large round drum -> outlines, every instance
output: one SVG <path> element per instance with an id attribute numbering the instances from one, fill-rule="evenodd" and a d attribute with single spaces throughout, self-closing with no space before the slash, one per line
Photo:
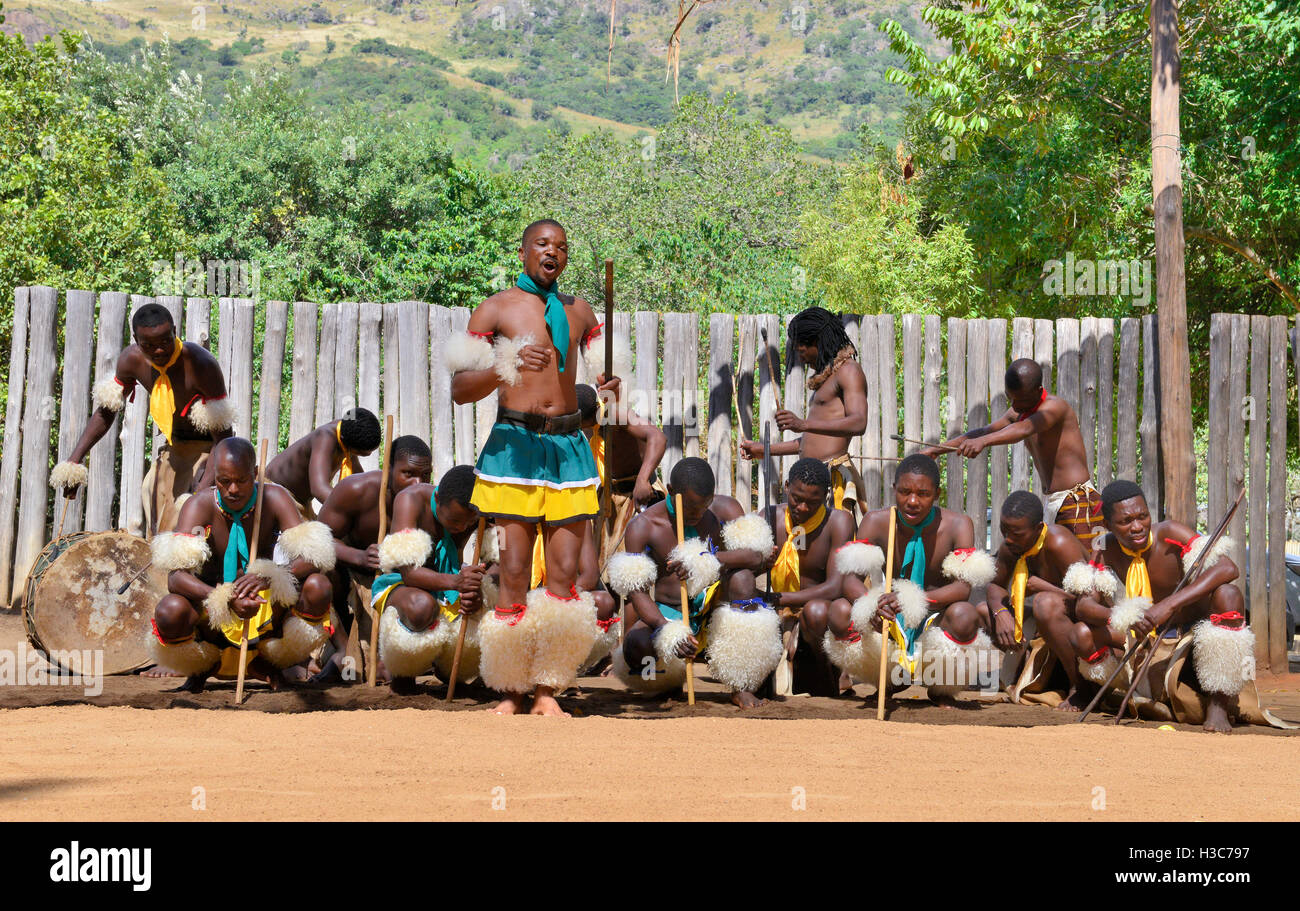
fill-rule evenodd
<path id="1" fill-rule="evenodd" d="M 102 674 L 127 674 L 150 664 L 148 645 L 154 608 L 166 593 L 166 574 L 150 567 L 119 596 L 118 591 L 151 561 L 151 548 L 145 540 L 122 531 L 73 533 L 50 543 L 40 554 L 27 580 L 23 611 L 29 642 L 53 663 L 79 674 L 83 650 L 102 650 Z"/>

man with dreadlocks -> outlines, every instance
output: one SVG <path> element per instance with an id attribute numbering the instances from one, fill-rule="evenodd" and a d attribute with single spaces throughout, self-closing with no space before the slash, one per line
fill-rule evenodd
<path id="1" fill-rule="evenodd" d="M 806 419 L 784 409 L 776 413 L 779 430 L 802 434 L 799 439 L 772 444 L 772 456 L 794 455 L 819 459 L 832 471 L 833 507 L 854 510 L 863 487 L 862 477 L 848 454 L 849 440 L 865 432 L 867 417 L 866 382 L 855 348 L 845 332 L 840 317 L 820 307 L 809 307 L 792 318 L 788 331 L 794 350 L 813 373 L 806 383 L 813 394 Z M 762 443 L 744 442 L 741 453 L 750 458 L 762 458 Z"/>

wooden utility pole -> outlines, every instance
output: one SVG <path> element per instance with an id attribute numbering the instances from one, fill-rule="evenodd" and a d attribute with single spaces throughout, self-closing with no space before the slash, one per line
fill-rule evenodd
<path id="1" fill-rule="evenodd" d="M 1180 141 L 1180 62 L 1177 6 L 1175 0 L 1151 0 L 1152 65 L 1151 90 L 1152 173 L 1156 262 L 1160 392 L 1160 436 L 1164 474 L 1164 515 L 1196 528 L 1196 468 L 1190 407 L 1190 372 L 1187 335 Z"/>

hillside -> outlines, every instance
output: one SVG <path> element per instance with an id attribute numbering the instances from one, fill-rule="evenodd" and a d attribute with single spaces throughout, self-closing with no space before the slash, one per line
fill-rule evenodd
<path id="1" fill-rule="evenodd" d="M 202 76 L 215 101 L 234 74 L 261 66 L 285 71 L 323 107 L 360 103 L 376 115 L 439 122 L 454 150 L 489 167 L 508 168 L 539 147 L 548 131 L 583 133 L 602 126 L 628 137 L 657 127 L 672 117 L 674 86 L 666 76 L 666 44 L 678 6 L 668 0 L 624 0 L 616 5 L 614 50 L 607 89 L 609 7 L 606 2 L 409 0 L 270 0 L 200 4 L 154 0 L 18 0 L 5 6 L 5 29 L 35 40 L 64 28 L 82 33 L 110 57 L 121 59 L 149 43 L 171 40 L 180 66 Z M 917 37 L 927 34 L 919 22 L 920 6 L 879 0 L 836 0 L 830 3 L 721 0 L 696 9 L 682 30 L 679 92 L 704 92 L 716 99 L 730 93 L 738 109 L 789 129 L 809 154 L 835 157 L 854 147 L 854 132 L 864 122 L 889 137 L 895 137 L 905 98 L 883 75 L 894 58 L 876 24 L 893 17 Z"/>

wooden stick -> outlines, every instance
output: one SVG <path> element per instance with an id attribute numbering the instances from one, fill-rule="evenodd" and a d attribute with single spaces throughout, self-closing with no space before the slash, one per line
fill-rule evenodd
<path id="1" fill-rule="evenodd" d="M 379 499 L 380 521 L 378 533 L 377 544 L 382 544 L 387 532 L 388 522 L 387 498 L 393 437 L 393 415 L 387 414 L 385 420 L 385 445 Z M 372 610 L 372 627 L 370 645 L 370 661 L 368 671 L 368 686 L 375 687 L 377 683 L 379 623 L 380 610 Z"/>
<path id="2" fill-rule="evenodd" d="M 65 497 L 64 500 L 61 512 L 57 530 L 55 537 L 56 540 L 62 537 L 64 523 L 71 499 Z"/>
<path id="3" fill-rule="evenodd" d="M 891 438 L 897 441 L 915 444 L 945 452 L 950 452 L 955 453 L 960 451 L 955 447 L 949 446 L 942 444 L 933 444 L 920 440 L 908 438 L 900 434 L 891 434 Z"/>
<path id="4" fill-rule="evenodd" d="M 152 559 L 138 571 L 129 579 L 121 585 L 117 591 L 119 596 L 124 594 L 145 572 L 149 570 L 152 565 Z"/>
<path id="5" fill-rule="evenodd" d="M 469 619 L 467 614 L 462 613 L 460 617 L 460 626 L 457 644 L 454 653 L 450 677 L 445 701 L 449 703 L 453 700 L 465 639 Z M 476 566 L 480 562 L 486 525 L 486 517 L 480 516 L 478 523 L 477 532 L 473 554 L 472 566 Z"/>
<path id="6" fill-rule="evenodd" d="M 695 701 L 693 667 L 694 657 L 686 658 L 686 683 L 688 699 L 688 705 L 693 706 Z M 683 543 L 685 539 L 683 510 L 681 494 L 677 494 L 675 498 L 676 514 L 676 527 L 678 542 Z M 683 579 L 680 583 L 681 612 L 689 632 L 690 626 L 690 619 L 689 615 L 690 607 L 687 584 Z"/>
<path id="7" fill-rule="evenodd" d="M 604 442 L 605 481 L 603 486 L 601 510 L 605 518 L 605 535 L 611 534 L 614 526 L 614 518 L 612 506 L 613 458 L 613 439 L 612 426 L 617 417 L 618 402 L 614 399 L 605 416 L 605 423 L 600 429 Z M 606 258 L 605 264 L 604 313 L 604 338 L 605 342 L 604 373 L 607 383 L 613 376 L 613 315 L 614 305 L 613 282 L 613 259 Z"/>
<path id="8" fill-rule="evenodd" d="M 880 666 L 878 685 L 877 720 L 885 721 L 885 698 L 887 678 L 888 644 L 891 621 L 882 621 L 881 637 Z M 895 547 L 896 519 L 897 509 L 891 506 L 889 521 L 886 570 L 884 582 L 886 595 L 892 591 L 892 576 Z"/>
<path id="9" fill-rule="evenodd" d="M 262 439 L 261 443 L 255 496 L 254 519 L 247 566 L 252 564 L 256 558 L 260 534 L 260 518 L 264 500 L 263 491 L 265 480 L 264 476 L 268 443 L 267 439 Z M 235 705 L 242 704 L 250 630 L 250 619 L 246 618 L 243 622 L 241 637 Z"/>

